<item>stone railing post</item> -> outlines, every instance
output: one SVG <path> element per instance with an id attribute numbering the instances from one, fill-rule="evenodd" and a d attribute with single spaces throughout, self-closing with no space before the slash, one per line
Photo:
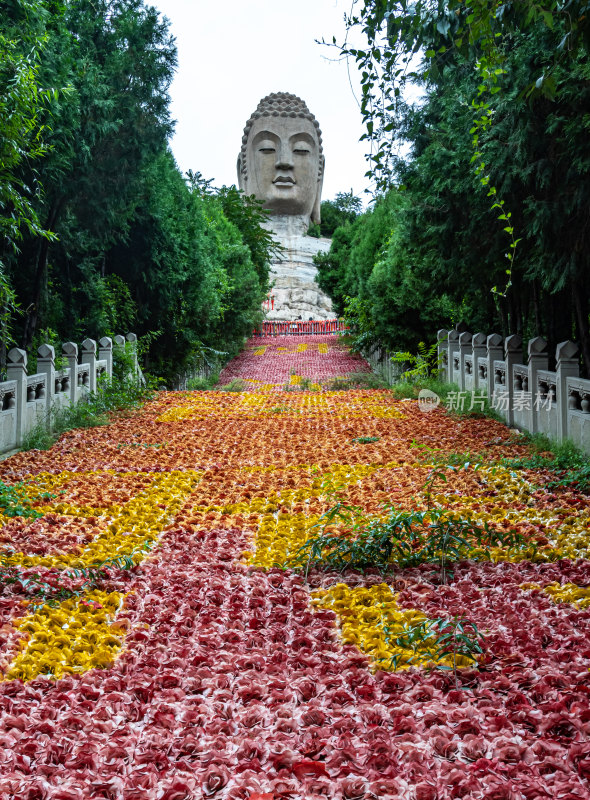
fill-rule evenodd
<path id="1" fill-rule="evenodd" d="M 565 341 L 558 344 L 556 350 L 556 359 L 557 363 L 556 370 L 557 377 L 556 381 L 557 393 L 557 423 L 558 439 L 561 441 L 568 437 L 568 410 L 567 377 L 579 377 L 579 362 L 578 357 L 579 349 L 578 345 L 571 341 Z"/>
<path id="2" fill-rule="evenodd" d="M 482 333 L 475 333 L 472 338 L 473 372 L 473 384 L 474 390 L 487 390 L 487 381 L 482 377 L 480 377 L 479 368 L 479 358 L 485 358 L 487 354 L 486 341 L 486 336 Z"/>
<path id="3" fill-rule="evenodd" d="M 459 336 L 459 389 L 464 392 L 466 388 L 466 373 L 465 356 L 471 354 L 472 350 L 472 334 L 468 332 L 462 332 Z"/>
<path id="4" fill-rule="evenodd" d="M 55 386 L 56 379 L 55 360 L 55 350 L 52 345 L 44 344 L 38 348 L 37 369 L 38 374 L 46 374 L 46 411 L 48 419 L 48 423 L 51 424 L 50 415 L 53 401 L 56 395 Z"/>
<path id="5" fill-rule="evenodd" d="M 97 388 L 96 375 L 96 341 L 88 338 L 82 342 L 81 364 L 89 364 L 89 388 L 91 393 L 95 393 Z"/>
<path id="6" fill-rule="evenodd" d="M 486 342 L 488 362 L 487 371 L 487 392 L 490 403 L 493 398 L 495 387 L 495 380 L 494 361 L 503 359 L 502 338 L 499 334 L 495 334 L 488 335 Z"/>
<path id="7" fill-rule="evenodd" d="M 513 366 L 516 364 L 522 364 L 523 357 L 522 346 L 522 336 L 515 334 L 507 337 L 505 341 L 505 354 L 506 376 L 506 390 L 508 393 L 508 405 L 506 419 L 508 425 L 514 425 L 514 385 Z"/>
<path id="8" fill-rule="evenodd" d="M 453 384 L 454 380 L 455 359 L 459 359 L 459 339 L 460 333 L 456 330 L 450 330 L 448 334 L 448 381 Z"/>
<path id="9" fill-rule="evenodd" d="M 62 346 L 62 351 L 68 362 L 68 366 L 70 370 L 70 403 L 73 407 L 77 400 L 77 382 L 78 378 L 77 374 L 78 356 L 78 345 L 73 342 L 65 342 Z"/>
<path id="10" fill-rule="evenodd" d="M 115 350 L 119 350 L 119 352 L 125 352 L 126 346 L 126 340 L 124 336 L 120 335 L 115 335 L 113 343 L 113 358 L 115 358 Z"/>
<path id="11" fill-rule="evenodd" d="M 22 445 L 25 432 L 27 393 L 27 355 L 24 350 L 17 348 L 12 348 L 7 355 L 7 379 L 11 381 L 16 381 L 16 444 L 18 448 Z"/>
<path id="12" fill-rule="evenodd" d="M 133 375 L 134 379 L 137 379 L 139 375 L 138 363 L 137 340 L 137 335 L 133 333 L 129 333 L 126 335 L 126 339 L 129 345 L 129 348 L 133 358 Z"/>
<path id="13" fill-rule="evenodd" d="M 113 370 L 113 342 L 111 338 L 104 336 L 99 341 L 99 360 L 105 360 L 107 364 L 106 372 L 109 382 L 112 378 Z"/>
<path id="14" fill-rule="evenodd" d="M 448 359 L 448 330 L 444 329 L 440 329 L 437 333 L 437 344 L 438 366 L 438 371 L 439 375 L 444 382 L 449 382 L 448 367 L 449 362 Z"/>
<path id="15" fill-rule="evenodd" d="M 539 431 L 537 394 L 538 390 L 538 372 L 541 370 L 548 370 L 548 364 L 547 341 L 542 337 L 535 337 L 528 342 L 528 387 L 525 389 L 530 392 L 531 396 L 530 433 L 536 433 Z"/>

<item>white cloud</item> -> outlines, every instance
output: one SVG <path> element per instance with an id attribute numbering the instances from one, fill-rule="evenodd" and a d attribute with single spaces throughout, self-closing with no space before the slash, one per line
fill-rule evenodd
<path id="1" fill-rule="evenodd" d="M 295 3 L 284 0 L 226 0 L 222 3 L 193 0 L 152 0 L 152 4 L 170 20 L 172 33 L 177 39 L 179 67 L 171 89 L 173 117 L 178 121 L 171 146 L 180 169 L 198 171 L 218 185 L 236 183 L 236 164 L 244 125 L 263 96 L 276 91 L 291 92 L 301 97 L 318 120 L 322 129 L 326 168 L 323 197 L 330 200 L 338 192 L 352 190 L 359 196 L 368 185 L 366 177 L 365 143 L 358 142 L 363 130 L 359 108 L 349 81 L 349 75 L 358 98 L 358 77 L 354 62 L 334 61 L 339 51 L 315 43 L 314 39 L 343 40 L 345 35 L 344 14 L 350 11 L 350 0 L 299 0 Z"/>

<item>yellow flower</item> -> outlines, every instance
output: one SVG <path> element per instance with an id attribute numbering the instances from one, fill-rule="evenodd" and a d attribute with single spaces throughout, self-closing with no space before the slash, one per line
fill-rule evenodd
<path id="1" fill-rule="evenodd" d="M 397 596 L 387 584 L 353 588 L 341 583 L 326 589 L 312 592 L 312 602 L 316 607 L 325 608 L 335 611 L 339 619 L 342 642 L 358 645 L 359 649 L 370 657 L 373 669 L 392 670 L 435 664 L 452 668 L 452 659 L 439 657 L 434 634 L 410 644 L 407 633 L 411 628 L 430 621 L 423 613 L 414 609 L 400 609 L 397 604 Z M 458 667 L 473 666 L 468 658 L 457 656 Z"/>
<path id="2" fill-rule="evenodd" d="M 58 678 L 65 674 L 79 674 L 94 668 L 104 668 L 112 663 L 121 649 L 124 638 L 124 630 L 112 623 L 126 595 L 116 592 L 109 593 L 96 590 L 87 593 L 81 598 L 74 598 L 64 601 L 55 607 L 45 605 L 33 613 L 13 622 L 15 628 L 25 634 L 20 652 L 9 666 L 2 680 L 30 680 L 40 675 L 48 675 Z"/>

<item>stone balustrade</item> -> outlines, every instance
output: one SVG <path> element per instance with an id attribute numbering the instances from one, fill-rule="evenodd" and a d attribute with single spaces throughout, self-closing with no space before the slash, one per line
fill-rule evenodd
<path id="1" fill-rule="evenodd" d="M 404 371 L 404 366 L 398 362 L 391 361 L 391 355 L 383 346 L 376 345 L 367 350 L 363 351 L 362 355 L 370 365 L 373 371 L 385 379 L 387 383 L 392 384 L 400 380 L 401 375 Z"/>
<path id="2" fill-rule="evenodd" d="M 569 439 L 590 455 L 590 381 L 579 377 L 578 345 L 570 341 L 561 342 L 556 349 L 555 372 L 548 370 L 549 358 L 546 339 L 537 337 L 529 341 L 526 364 L 523 359 L 522 338 L 517 335 L 508 336 L 504 341 L 498 334 L 484 335 L 455 330 L 439 330 L 438 335 L 438 350 L 441 379 L 458 385 L 457 397 L 451 398 L 455 408 L 477 408 L 485 394 L 493 406 L 508 424 L 533 433 L 543 433 L 557 441 Z"/>
<path id="3" fill-rule="evenodd" d="M 91 339 L 85 339 L 81 346 L 80 357 L 77 343 L 67 341 L 62 348 L 67 367 L 57 370 L 55 365 L 56 355 L 53 345 L 44 344 L 39 347 L 37 354 L 37 373 L 29 375 L 27 371 L 27 352 L 18 348 L 13 348 L 7 353 L 6 381 L 0 382 L 0 453 L 5 453 L 20 447 L 28 433 L 40 423 L 50 427 L 53 413 L 79 402 L 92 392 L 100 391 L 101 378 L 111 379 L 113 372 L 113 347 L 126 347 L 134 356 L 135 365 L 134 372 L 138 376 L 136 336 L 128 333 L 127 337 L 116 336 L 114 342 L 108 337 L 102 337 L 98 343 Z"/>

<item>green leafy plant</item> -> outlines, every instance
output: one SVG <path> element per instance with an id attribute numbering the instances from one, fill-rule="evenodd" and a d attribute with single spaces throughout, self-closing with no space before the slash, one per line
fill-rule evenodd
<path id="1" fill-rule="evenodd" d="M 374 442 L 380 441 L 380 437 L 372 436 L 363 436 L 357 437 L 352 439 L 352 442 L 363 444 L 376 443 Z"/>
<path id="2" fill-rule="evenodd" d="M 396 399 L 417 399 L 422 389 L 428 389 L 438 395 L 442 398 L 446 398 L 450 392 L 458 392 L 458 385 L 441 381 L 436 378 L 421 378 L 410 381 L 404 380 L 396 383 L 391 387 L 391 391 Z"/>
<path id="3" fill-rule="evenodd" d="M 188 391 L 204 391 L 211 390 L 217 383 L 219 379 L 219 370 L 216 370 L 209 375 L 205 376 L 193 376 L 187 380 L 186 387 Z"/>
<path id="4" fill-rule="evenodd" d="M 437 650 L 437 661 L 451 656 L 453 663 L 452 669 L 456 688 L 459 688 L 457 668 L 457 656 L 477 664 L 478 657 L 483 654 L 483 636 L 479 631 L 475 623 L 463 617 L 456 616 L 449 620 L 442 618 L 434 620 L 437 632 L 435 643 Z M 438 669 L 445 669 L 445 665 L 437 664 Z"/>
<path id="5" fill-rule="evenodd" d="M 300 409 L 290 408 L 287 406 L 276 406 L 269 409 L 269 413 L 274 415 L 299 413 Z"/>
<path id="6" fill-rule="evenodd" d="M 318 391 L 318 389 L 314 386 L 314 382 L 312 378 L 305 376 L 301 376 L 299 382 L 294 384 L 289 383 L 284 386 L 284 390 L 289 392 L 306 391 Z M 292 370 L 290 374 L 295 375 L 297 374 L 295 370 Z"/>
<path id="7" fill-rule="evenodd" d="M 55 355 L 54 361 L 56 372 L 67 368 L 68 364 L 67 358 L 62 354 L 62 343 L 56 331 L 48 327 L 37 332 L 33 338 L 28 354 L 28 361 L 27 366 L 29 375 L 37 373 L 38 348 L 45 343 L 54 347 Z"/>
<path id="8" fill-rule="evenodd" d="M 53 445 L 57 438 L 54 433 L 49 430 L 45 421 L 39 420 L 35 425 L 24 437 L 21 446 L 22 451 L 35 450 L 49 450 Z"/>
<path id="9" fill-rule="evenodd" d="M 389 387 L 386 381 L 383 377 L 372 372 L 358 372 L 356 373 L 351 373 L 345 377 L 337 377 L 329 380 L 323 383 L 324 387 L 330 391 L 345 391 L 363 389 L 388 389 Z"/>
<path id="10" fill-rule="evenodd" d="M 90 428 L 104 425 L 109 423 L 113 415 L 124 416 L 154 397 L 155 384 L 148 375 L 145 385 L 136 379 L 118 378 L 114 375 L 112 381 L 105 378 L 101 379 L 97 392 L 89 394 L 74 405 L 70 405 L 50 411 L 49 419 L 40 420 L 25 436 L 21 448 L 23 450 L 39 449 L 44 450 L 50 449 L 60 436 L 67 431 L 78 428 Z"/>
<path id="11" fill-rule="evenodd" d="M 403 622 L 400 631 L 400 626 L 396 624 L 395 628 L 386 624 L 381 624 L 386 644 L 392 648 L 397 648 L 406 652 L 394 653 L 391 658 L 389 666 L 396 670 L 401 664 L 406 665 L 412 664 L 419 666 L 425 662 L 430 663 L 436 657 L 433 653 L 434 649 L 434 641 L 433 630 L 434 620 L 426 619 L 412 625 Z M 410 652 L 410 657 L 406 654 Z"/>
<path id="12" fill-rule="evenodd" d="M 13 485 L 8 485 L 0 480 L 0 513 L 5 517 L 21 517 L 35 519 L 44 516 L 32 507 L 30 498 L 28 496 L 26 483 L 20 482 Z M 39 499 L 49 499 L 53 496 L 48 493 L 39 494 Z"/>
<path id="13" fill-rule="evenodd" d="M 229 383 L 215 387 L 216 391 L 231 392 L 243 392 L 247 390 L 247 385 L 245 381 L 239 378 L 233 378 Z"/>
<path id="14" fill-rule="evenodd" d="M 17 585 L 26 595 L 35 598 L 28 608 L 33 612 L 46 605 L 55 606 L 64 601 L 74 597 L 80 597 L 89 591 L 103 587 L 109 576 L 108 570 L 119 570 L 130 571 L 138 565 L 135 556 L 151 551 L 152 543 L 147 540 L 128 554 L 112 557 L 92 563 L 87 567 L 75 567 L 63 570 L 54 569 L 39 571 L 30 568 L 24 569 L 8 564 L 4 554 L 0 554 L 0 585 Z"/>
<path id="15" fill-rule="evenodd" d="M 391 362 L 409 366 L 401 376 L 401 382 L 407 381 L 411 383 L 436 376 L 441 366 L 443 356 L 438 354 L 438 342 L 433 343 L 430 347 L 423 342 L 418 343 L 418 351 L 416 355 L 409 352 L 396 352 L 391 357 Z"/>
<path id="16" fill-rule="evenodd" d="M 573 488 L 584 493 L 590 493 L 590 459 L 570 439 L 559 443 L 551 440 L 543 434 L 525 435 L 522 442 L 529 445 L 531 453 L 517 458 L 502 458 L 500 463 L 514 469 L 540 469 L 555 472 L 556 477 L 543 485 L 547 488 Z"/>
<path id="17" fill-rule="evenodd" d="M 306 576 L 311 568 L 342 572 L 349 569 L 376 569 L 383 573 L 424 564 L 435 564 L 438 568 L 438 581 L 445 585 L 452 576 L 452 566 L 455 562 L 472 556 L 475 551 L 488 550 L 493 547 L 525 547 L 526 543 L 523 536 L 515 531 L 493 530 L 486 522 L 482 527 L 470 520 L 461 518 L 445 509 L 431 507 L 424 511 L 408 511 L 389 507 L 389 514 L 385 519 L 367 516 L 360 508 L 339 502 L 321 516 L 315 527 L 319 528 L 318 534 L 311 536 L 284 565 L 296 569 L 304 568 Z M 344 529 L 342 533 L 333 533 L 334 523 L 339 523 Z M 440 473 L 433 473 L 432 483 L 426 490 L 431 492 L 434 480 L 440 479 Z"/>
<path id="18" fill-rule="evenodd" d="M 458 657 L 475 665 L 484 651 L 483 646 L 484 638 L 474 623 L 462 616 L 456 616 L 451 619 L 443 618 L 425 619 L 413 625 L 403 624 L 401 632 L 398 626 L 382 625 L 385 639 L 388 646 L 413 653 L 409 657 L 402 653 L 395 653 L 391 659 L 390 664 L 396 671 L 402 660 L 404 665 L 415 663 L 419 665 L 425 663 L 429 666 L 443 670 L 449 669 L 453 672 L 456 688 L 459 689 L 458 672 Z M 441 661 L 452 659 L 452 667 L 448 667 Z"/>
<path id="19" fill-rule="evenodd" d="M 449 468 L 462 469 L 478 469 L 484 461 L 484 456 L 480 453 L 463 452 L 455 451 L 448 452 L 441 449 L 418 443 L 413 439 L 409 448 L 419 450 L 418 460 L 424 463 L 430 464 L 434 466 L 444 466 Z"/>
<path id="20" fill-rule="evenodd" d="M 374 324 L 371 313 L 371 307 L 369 302 L 358 297 L 344 296 L 344 309 L 343 320 L 348 330 L 347 337 L 347 341 L 350 347 L 353 352 L 361 352 L 377 343 L 375 332 Z"/>

